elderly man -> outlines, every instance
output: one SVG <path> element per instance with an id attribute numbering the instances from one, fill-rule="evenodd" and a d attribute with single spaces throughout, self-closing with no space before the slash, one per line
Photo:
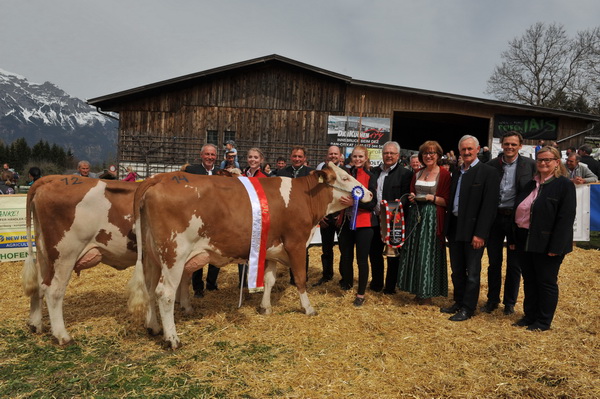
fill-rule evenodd
<path id="1" fill-rule="evenodd" d="M 423 166 L 420 162 L 419 157 L 418 159 L 418 154 L 412 154 L 410 157 L 409 165 L 411 170 L 413 173 L 413 174 L 420 170 Z"/>
<path id="2" fill-rule="evenodd" d="M 321 257 L 323 272 L 322 276 L 317 283 L 313 284 L 313 286 L 319 286 L 333 279 L 333 269 L 334 255 L 333 251 L 335 235 L 337 232 L 339 235 L 339 229 L 336 225 L 336 219 L 340 212 L 337 212 L 326 216 L 319 224 L 320 228 L 322 254 Z M 328 149 L 326 160 L 317 166 L 317 170 L 322 169 L 328 162 L 332 162 L 337 166 L 343 167 L 340 161 L 341 151 L 338 146 L 330 146 Z"/>
<path id="3" fill-rule="evenodd" d="M 77 171 L 75 174 L 80 176 L 92 178 L 98 178 L 97 174 L 90 172 L 90 163 L 87 161 L 83 160 L 78 163 Z"/>
<path id="4" fill-rule="evenodd" d="M 445 231 L 448 241 L 454 291 L 454 304 L 448 307 L 440 308 L 441 312 L 453 314 L 449 319 L 453 321 L 465 321 L 473 316 L 477 306 L 480 289 L 481 258 L 498 208 L 499 181 L 498 174 L 494 168 L 479 161 L 477 157 L 480 147 L 477 138 L 466 134 L 460 140 L 458 145 L 463 164 L 452 176 L 450 196 L 445 223 Z"/>
<path id="5" fill-rule="evenodd" d="M 490 166 L 494 167 L 500 180 L 498 205 L 487 245 L 487 250 L 489 262 L 488 273 L 488 298 L 486 304 L 480 310 L 486 313 L 490 313 L 496 309 L 500 302 L 500 294 L 502 283 L 502 269 L 504 245 L 505 238 L 512 232 L 514 217 L 513 211 L 515 198 L 527 183 L 531 181 L 536 170 L 536 163 L 533 159 L 519 155 L 519 151 L 522 147 L 523 139 L 520 133 L 510 130 L 501 137 L 502 154 L 488 162 Z M 517 262 L 516 251 L 507 248 L 506 265 L 506 272 L 503 297 L 505 315 L 513 314 L 519 290 L 521 275 L 521 269 Z"/>
<path id="6" fill-rule="evenodd" d="M 185 172 L 194 174 L 205 175 L 213 175 L 220 170 L 214 166 L 217 158 L 217 147 L 212 144 L 205 144 L 201 149 L 200 155 L 201 159 L 201 164 L 193 164 L 186 167 Z M 195 297 L 203 297 L 205 285 L 202 279 L 203 277 L 203 268 L 194 272 L 192 276 L 192 286 L 194 291 Z M 218 289 L 217 280 L 220 269 L 214 266 L 209 264 L 208 269 L 206 283 L 206 289 L 210 291 Z"/>
<path id="7" fill-rule="evenodd" d="M 371 170 L 377 179 L 377 202 L 376 213 L 380 212 L 381 201 L 384 200 L 391 204 L 398 200 L 402 200 L 404 206 L 408 204 L 407 199 L 404 195 L 410 192 L 410 184 L 413 177 L 413 172 L 405 168 L 399 163 L 400 157 L 400 145 L 394 141 L 389 141 L 384 144 L 382 151 L 383 159 L 383 164 Z M 384 294 L 394 294 L 397 283 L 399 264 L 399 257 L 387 257 L 387 271 L 384 285 L 384 264 L 383 255 L 384 245 L 379 228 L 375 228 L 378 229 L 373 236 L 369 257 L 371 262 L 372 278 L 370 285 L 370 289 L 377 292 L 383 290 Z"/>
<path id="8" fill-rule="evenodd" d="M 566 166 L 569 172 L 569 177 L 571 181 L 575 184 L 594 183 L 598 181 L 598 177 L 589 169 L 587 165 L 581 163 L 581 157 L 575 153 L 571 153 L 566 162 Z"/>

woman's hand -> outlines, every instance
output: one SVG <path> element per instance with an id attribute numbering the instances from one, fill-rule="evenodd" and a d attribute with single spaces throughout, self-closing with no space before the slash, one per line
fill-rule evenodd
<path id="1" fill-rule="evenodd" d="M 339 202 L 343 205 L 348 207 L 353 205 L 354 204 L 354 200 L 349 196 L 342 196 L 339 200 Z"/>
<path id="2" fill-rule="evenodd" d="M 412 203 L 416 202 L 415 201 L 415 194 L 411 192 L 408 196 L 408 200 Z"/>

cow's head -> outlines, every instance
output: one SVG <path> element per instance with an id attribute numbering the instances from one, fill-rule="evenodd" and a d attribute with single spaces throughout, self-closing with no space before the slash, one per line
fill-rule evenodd
<path id="1" fill-rule="evenodd" d="M 332 213 L 340 210 L 344 208 L 340 203 L 339 199 L 343 196 L 352 196 L 352 190 L 358 186 L 362 188 L 364 192 L 364 195 L 360 202 L 367 202 L 371 201 L 373 197 L 372 193 L 345 170 L 337 166 L 331 162 L 321 170 L 313 172 L 318 176 L 319 182 L 323 183 L 332 188 L 333 196 L 333 201 L 329 204 L 327 212 Z"/>

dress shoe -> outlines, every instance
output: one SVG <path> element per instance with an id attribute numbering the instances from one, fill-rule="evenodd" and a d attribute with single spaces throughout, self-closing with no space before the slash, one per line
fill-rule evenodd
<path id="1" fill-rule="evenodd" d="M 384 289 L 383 292 L 383 294 L 388 295 L 394 295 L 396 294 L 396 290 L 392 290 Z"/>
<path id="2" fill-rule="evenodd" d="M 455 314 L 449 318 L 449 320 L 454 321 L 464 321 L 470 319 L 473 315 L 473 313 L 468 311 L 467 309 L 462 308 Z"/>
<path id="3" fill-rule="evenodd" d="M 515 313 L 514 305 L 505 305 L 503 313 L 505 314 L 503 315 L 511 315 Z"/>
<path id="4" fill-rule="evenodd" d="M 534 322 L 534 323 L 529 325 L 527 328 L 528 331 L 544 331 L 549 330 L 549 327 L 539 324 L 541 323 Z"/>
<path id="5" fill-rule="evenodd" d="M 530 325 L 534 323 L 528 319 L 524 317 L 512 324 L 512 326 L 521 327 L 525 327 Z"/>
<path id="6" fill-rule="evenodd" d="M 340 283 L 340 287 L 342 290 L 347 291 L 351 289 L 352 289 L 352 285 L 341 282 Z"/>
<path id="7" fill-rule="evenodd" d="M 204 291 L 198 291 L 194 293 L 194 297 L 196 298 L 200 298 L 204 297 Z"/>
<path id="8" fill-rule="evenodd" d="M 380 292 L 384 289 L 381 287 L 380 287 L 369 286 L 369 289 L 374 292 Z"/>
<path id="9" fill-rule="evenodd" d="M 353 304 L 355 307 L 360 307 L 364 304 L 365 298 L 363 297 L 359 297 L 357 296 L 354 301 Z"/>
<path id="10" fill-rule="evenodd" d="M 315 287 L 323 285 L 323 284 L 328 282 L 332 279 L 325 278 L 323 277 L 320 279 L 315 283 L 311 286 Z"/>
<path id="11" fill-rule="evenodd" d="M 484 305 L 480 307 L 480 310 L 485 313 L 491 313 L 496 309 L 498 308 L 498 303 L 494 302 L 489 302 L 489 301 L 484 304 Z"/>
<path id="12" fill-rule="evenodd" d="M 454 304 L 448 307 L 444 307 L 440 308 L 440 312 L 449 314 L 453 314 L 458 312 L 461 308 L 461 307 L 458 303 L 454 303 Z"/>

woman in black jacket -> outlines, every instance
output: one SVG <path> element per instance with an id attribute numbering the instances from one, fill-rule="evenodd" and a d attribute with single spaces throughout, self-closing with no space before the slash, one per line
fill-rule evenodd
<path id="1" fill-rule="evenodd" d="M 515 249 L 522 271 L 524 286 L 524 317 L 514 324 L 532 330 L 544 331 L 549 329 L 557 306 L 559 291 L 557 281 L 559 269 L 565 255 L 572 251 L 573 229 L 576 207 L 575 185 L 566 177 L 567 173 L 558 150 L 552 147 L 543 147 L 536 155 L 537 172 L 533 179 L 517 197 L 515 203 L 515 233 L 510 242 L 511 249 Z"/>

